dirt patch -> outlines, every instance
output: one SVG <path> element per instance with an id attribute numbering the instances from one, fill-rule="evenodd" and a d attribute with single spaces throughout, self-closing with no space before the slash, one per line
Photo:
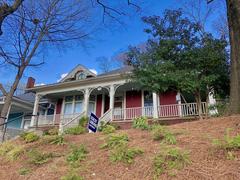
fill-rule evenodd
<path id="1" fill-rule="evenodd" d="M 25 145 L 28 149 L 36 148 L 45 152 L 53 152 L 62 156 L 52 158 L 48 163 L 38 166 L 29 165 L 26 155 L 13 162 L 9 162 L 1 158 L 0 161 L 0 179 L 59 179 L 69 171 L 69 167 L 66 163 L 66 155 L 70 150 L 70 144 L 83 144 L 87 146 L 89 153 L 86 160 L 81 163 L 78 173 L 86 179 L 102 179 L 106 180 L 119 179 L 127 179 L 131 180 L 136 179 L 153 179 L 153 173 L 152 162 L 153 158 L 159 150 L 160 146 L 159 142 L 153 141 L 151 135 L 148 131 L 144 131 L 133 129 L 127 130 L 120 130 L 117 132 L 129 134 L 129 147 L 138 147 L 144 150 L 144 155 L 136 157 L 135 162 L 129 165 L 122 163 L 113 163 L 108 159 L 109 151 L 105 149 L 101 149 L 100 145 L 104 143 L 104 135 L 100 133 L 94 134 L 87 134 L 75 136 L 66 136 L 66 139 L 69 144 L 68 145 L 60 146 L 38 143 L 38 142 Z M 223 138 L 226 128 L 232 128 L 232 134 L 240 133 L 240 116 L 232 116 L 230 117 L 216 118 L 173 125 L 168 127 L 176 134 L 177 140 L 177 146 L 185 150 L 189 151 L 190 155 L 191 164 L 181 170 L 177 171 L 175 176 L 170 176 L 166 174 L 161 175 L 158 179 L 240 179 L 240 151 L 236 152 L 236 160 L 228 160 L 223 152 L 214 150 L 212 143 L 212 140 L 218 138 Z M 23 176 L 19 175 L 19 168 L 26 167 L 32 170 L 28 175 Z M 17 139 L 16 143 L 22 144 L 24 143 Z"/>

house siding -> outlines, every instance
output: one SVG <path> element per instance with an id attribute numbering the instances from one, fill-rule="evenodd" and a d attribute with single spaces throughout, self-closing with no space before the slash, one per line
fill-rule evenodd
<path id="1" fill-rule="evenodd" d="M 172 91 L 168 91 L 170 92 L 161 93 L 159 97 L 160 103 L 160 105 L 165 105 L 176 104 L 177 102 L 176 103 L 176 98 L 177 92 Z"/>
<path id="2" fill-rule="evenodd" d="M 56 115 L 55 120 L 56 124 L 58 122 L 60 122 L 60 116 L 62 109 L 62 107 L 63 99 L 58 99 L 56 107 Z"/>
<path id="3" fill-rule="evenodd" d="M 97 117 L 101 117 L 102 107 L 102 95 L 97 95 L 96 108 L 96 115 Z"/>

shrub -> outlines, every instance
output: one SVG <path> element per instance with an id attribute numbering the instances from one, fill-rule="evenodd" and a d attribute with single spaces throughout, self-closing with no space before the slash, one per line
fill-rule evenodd
<path id="1" fill-rule="evenodd" d="M 0 147 L 0 156 L 4 156 L 7 159 L 12 161 L 15 160 L 20 157 L 20 154 L 21 156 L 24 152 L 24 150 L 23 146 L 17 145 L 12 144 L 14 143 L 9 142 L 5 142 L 1 144 Z"/>
<path id="2" fill-rule="evenodd" d="M 132 163 L 133 162 L 135 157 L 138 155 L 143 154 L 144 151 L 138 148 L 129 148 L 128 149 L 127 144 L 123 145 L 122 145 L 115 148 L 111 151 L 110 158 L 111 161 L 116 162 Z"/>
<path id="3" fill-rule="evenodd" d="M 75 173 L 69 173 L 65 176 L 61 177 L 61 180 L 84 180 L 84 178 L 80 176 Z"/>
<path id="4" fill-rule="evenodd" d="M 176 144 L 176 139 L 174 135 L 165 127 L 160 125 L 155 125 L 150 129 L 152 129 L 151 132 L 154 140 L 160 140 L 164 143 L 171 144 Z"/>
<path id="5" fill-rule="evenodd" d="M 79 126 L 86 128 L 88 124 L 89 119 L 87 118 L 89 117 L 83 117 L 81 118 L 80 118 L 79 122 Z"/>
<path id="6" fill-rule="evenodd" d="M 227 129 L 226 132 L 226 133 L 223 140 L 218 139 L 214 139 L 213 141 L 213 145 L 215 145 L 218 149 L 222 149 L 223 150 L 227 153 L 226 154 L 227 159 L 232 160 L 236 159 L 235 158 L 235 156 L 233 152 L 231 151 L 238 150 L 240 149 L 240 134 L 239 134 L 235 136 L 231 136 L 230 133 L 231 129 Z"/>
<path id="7" fill-rule="evenodd" d="M 75 127 L 71 127 L 65 130 L 65 134 L 78 135 L 82 134 L 86 132 L 86 128 L 81 126 L 77 126 Z"/>
<path id="8" fill-rule="evenodd" d="M 39 136 L 33 132 L 25 132 L 21 134 L 20 137 L 27 143 L 29 143 L 37 141 L 39 138 Z"/>
<path id="9" fill-rule="evenodd" d="M 50 142 L 50 144 L 62 145 L 66 144 L 65 139 L 64 141 L 64 136 L 62 135 L 56 135 L 58 136 L 54 136 L 54 137 Z"/>
<path id="10" fill-rule="evenodd" d="M 139 118 L 135 118 L 133 121 L 132 127 L 136 129 L 146 130 L 150 128 L 149 127 L 148 122 L 146 117 L 137 117 Z"/>
<path id="11" fill-rule="evenodd" d="M 50 135 L 51 136 L 58 135 L 59 130 L 57 129 L 59 128 L 53 128 L 49 129 L 43 132 L 43 135 Z"/>
<path id="12" fill-rule="evenodd" d="M 116 130 L 114 126 L 110 125 L 107 125 L 103 127 L 102 132 L 105 134 L 110 134 L 115 132 Z"/>
<path id="13" fill-rule="evenodd" d="M 82 143 L 79 147 L 77 146 L 73 146 L 71 147 L 72 151 L 71 152 L 67 157 L 67 163 L 68 161 L 71 165 L 75 166 L 79 166 L 79 163 L 85 159 L 87 154 L 88 154 L 88 152 L 86 148 Z"/>
<path id="14" fill-rule="evenodd" d="M 166 171 L 171 174 L 171 170 L 175 169 L 176 170 L 181 169 L 186 165 L 190 163 L 189 157 L 189 153 L 181 150 L 177 148 L 173 148 L 167 147 L 168 148 L 163 148 L 163 150 L 154 157 L 153 164 L 155 173 L 157 176 L 161 174 L 165 171 Z"/>
<path id="15" fill-rule="evenodd" d="M 22 175 L 26 175 L 30 173 L 30 169 L 26 168 L 22 167 L 24 168 L 20 168 L 19 170 L 19 174 Z"/>
<path id="16" fill-rule="evenodd" d="M 128 140 L 128 136 L 125 134 L 111 134 L 113 135 L 109 135 L 106 139 L 106 144 L 105 142 L 102 146 L 101 144 L 101 148 L 107 148 L 112 149 L 119 146 L 126 144 L 127 144 Z"/>
<path id="17" fill-rule="evenodd" d="M 29 163 L 31 164 L 38 165 L 39 165 L 43 164 L 47 162 L 52 158 L 53 158 L 53 154 L 51 153 L 46 153 L 40 152 L 37 150 L 34 149 L 28 152 Z"/>

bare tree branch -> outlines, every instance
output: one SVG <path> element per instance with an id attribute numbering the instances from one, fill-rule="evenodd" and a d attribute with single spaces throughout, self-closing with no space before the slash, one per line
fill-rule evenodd
<path id="1" fill-rule="evenodd" d="M 0 36 L 1 36 L 3 32 L 2 31 L 2 24 L 5 18 L 9 15 L 14 13 L 20 6 L 23 2 L 25 0 L 15 0 L 12 6 L 8 5 L 9 4 L 2 2 L 4 3 L 0 3 Z"/>

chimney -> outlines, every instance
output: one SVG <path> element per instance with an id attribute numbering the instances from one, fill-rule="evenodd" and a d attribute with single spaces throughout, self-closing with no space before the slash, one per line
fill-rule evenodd
<path id="1" fill-rule="evenodd" d="M 33 88 L 35 83 L 35 79 L 33 77 L 29 77 L 27 81 L 26 88 L 26 89 Z"/>

